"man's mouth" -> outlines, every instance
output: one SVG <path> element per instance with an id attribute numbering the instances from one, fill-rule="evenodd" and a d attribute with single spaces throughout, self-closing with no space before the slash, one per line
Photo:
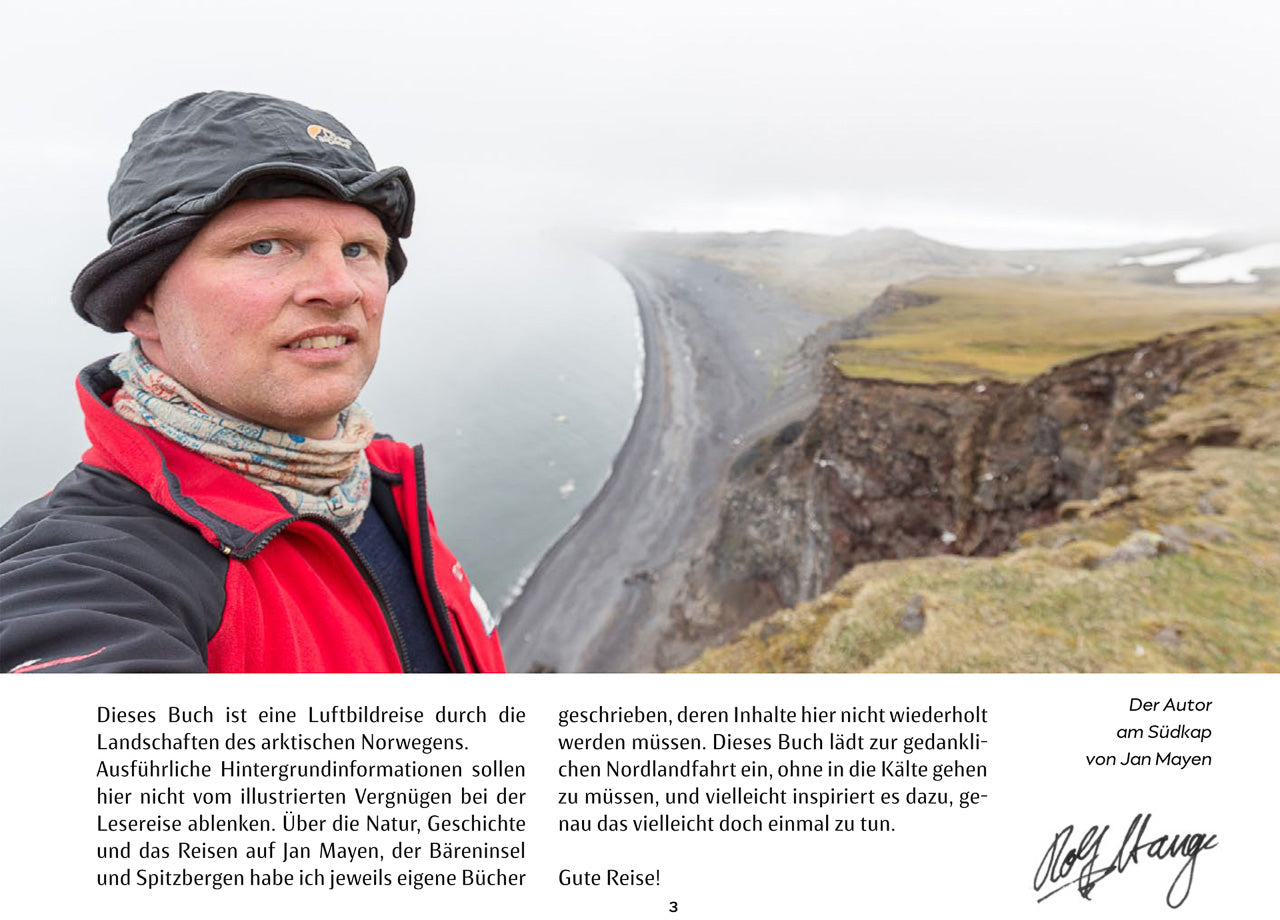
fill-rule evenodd
<path id="1" fill-rule="evenodd" d="M 348 337 L 344 335 L 317 335 L 300 339 L 289 343 L 286 347 L 292 349 L 314 349 L 335 348 L 347 343 Z"/>

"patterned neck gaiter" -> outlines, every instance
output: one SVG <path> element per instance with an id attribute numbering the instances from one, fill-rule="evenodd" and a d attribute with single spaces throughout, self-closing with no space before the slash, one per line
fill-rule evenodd
<path id="1" fill-rule="evenodd" d="M 352 535 L 361 523 L 371 497 L 370 469 L 365 450 L 375 434 L 371 416 L 355 402 L 340 414 L 337 433 L 332 439 L 312 439 L 229 417 L 207 406 L 182 384 L 149 362 L 135 337 L 130 348 L 113 359 L 110 368 L 124 383 L 113 399 L 113 409 L 125 419 L 147 427 L 281 497 L 299 515 L 319 515 L 329 519 L 346 534 Z"/>

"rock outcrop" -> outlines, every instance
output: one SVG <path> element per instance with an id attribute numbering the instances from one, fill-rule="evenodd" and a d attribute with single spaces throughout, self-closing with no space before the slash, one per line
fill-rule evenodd
<path id="1" fill-rule="evenodd" d="M 1020 385 L 989 380 L 963 384 L 918 385 L 871 379 L 847 379 L 831 365 L 825 370 L 819 407 L 811 416 L 750 447 L 736 460 L 724 499 L 718 532 L 709 551 L 692 561 L 663 643 L 660 667 L 677 666 L 708 645 L 723 641 L 753 620 L 819 595 L 858 562 L 936 554 L 993 555 L 1008 549 L 1021 531 L 1054 521 L 1063 502 L 1093 499 L 1127 479 L 1126 449 L 1136 446 L 1150 413 L 1176 392 L 1190 372 L 1224 362 L 1234 346 L 1230 340 L 1175 334 L 1138 347 L 1099 354 L 1057 367 Z M 1212 435 L 1228 444 L 1232 431 Z"/>

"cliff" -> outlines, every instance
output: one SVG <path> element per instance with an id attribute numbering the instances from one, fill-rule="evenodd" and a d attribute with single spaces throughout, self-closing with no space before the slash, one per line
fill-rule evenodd
<path id="1" fill-rule="evenodd" d="M 935 556 L 996 556 L 1017 547 L 1020 535 L 1067 517 L 1093 515 L 1132 500 L 1132 484 L 1146 471 L 1175 469 L 1194 448 L 1236 445 L 1256 409 L 1227 398 L 1238 392 L 1277 389 L 1273 362 L 1258 384 L 1259 348 L 1280 339 L 1273 322 L 1256 341 L 1229 329 L 1175 334 L 1062 364 L 1019 384 L 988 379 L 958 384 L 911 384 L 879 379 L 850 379 L 828 365 L 818 408 L 810 417 L 754 444 L 735 464 L 724 497 L 718 531 L 709 550 L 691 563 L 664 644 L 665 666 L 679 665 L 703 648 L 731 639 L 748 623 L 821 595 L 853 568 L 873 561 Z M 1199 393 L 1211 391 L 1217 380 L 1221 394 L 1183 411 L 1181 426 L 1153 427 L 1169 401 L 1195 381 Z M 1233 375 L 1256 382 L 1238 388 L 1221 383 Z M 785 632 L 782 615 L 766 624 L 772 634 Z M 739 669 L 753 669 L 741 657 L 726 653 Z M 808 650 L 801 670 L 816 667 Z M 1012 661 L 992 669 L 1019 669 Z"/>

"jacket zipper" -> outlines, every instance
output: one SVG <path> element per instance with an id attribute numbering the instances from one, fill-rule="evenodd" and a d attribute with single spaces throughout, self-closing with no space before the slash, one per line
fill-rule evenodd
<path id="1" fill-rule="evenodd" d="M 221 548 L 224 554 L 243 560 L 252 558 L 261 552 L 267 543 L 292 523 L 303 521 L 319 524 L 333 536 L 351 559 L 375 596 L 390 632 L 403 672 L 410 673 L 410 664 L 406 643 L 399 625 L 394 616 L 388 596 L 376 573 L 352 540 L 329 520 L 323 516 L 307 514 L 288 519 L 270 527 L 255 539 L 247 551 L 238 553 L 224 544 Z"/>

